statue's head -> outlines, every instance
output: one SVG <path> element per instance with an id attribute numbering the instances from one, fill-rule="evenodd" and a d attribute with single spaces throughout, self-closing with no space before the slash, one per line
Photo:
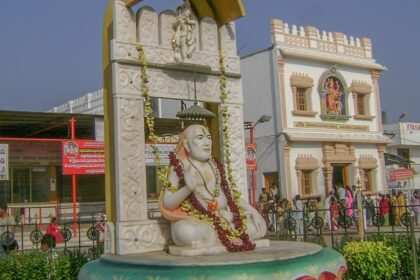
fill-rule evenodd
<path id="1" fill-rule="evenodd" d="M 190 126 L 185 129 L 181 135 L 180 140 L 178 147 L 184 149 L 187 155 L 196 160 L 202 161 L 206 161 L 211 157 L 212 153 L 212 141 L 211 136 L 208 130 L 205 126 L 196 124 Z"/>

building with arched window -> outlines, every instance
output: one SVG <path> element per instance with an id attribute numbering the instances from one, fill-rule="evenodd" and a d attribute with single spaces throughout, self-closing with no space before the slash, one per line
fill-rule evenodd
<path id="1" fill-rule="evenodd" d="M 380 73 L 387 68 L 375 62 L 372 56 L 372 45 L 369 38 L 357 38 L 337 32 L 325 32 L 311 26 L 301 27 L 291 26 L 280 20 L 272 20 L 271 25 L 273 47 L 241 57 L 241 69 L 244 97 L 244 112 L 245 120 L 254 121 L 262 114 L 271 114 L 273 118 L 272 122 L 256 127 L 254 134 L 254 140 L 257 145 L 256 154 L 258 166 L 257 177 L 257 188 L 268 187 L 275 176 L 280 187 L 280 196 L 290 199 L 298 193 L 304 196 L 325 196 L 335 185 L 354 186 L 358 180 L 367 191 L 378 192 L 386 190 L 386 181 L 384 159 L 385 146 L 391 141 L 383 134 L 379 86 Z"/>

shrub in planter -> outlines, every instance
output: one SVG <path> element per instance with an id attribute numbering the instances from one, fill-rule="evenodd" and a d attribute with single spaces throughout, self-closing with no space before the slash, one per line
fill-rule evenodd
<path id="1" fill-rule="evenodd" d="M 346 275 L 346 279 L 357 280 L 393 280 L 398 267 L 400 264 L 397 253 L 393 247 L 387 245 L 381 241 L 374 242 L 370 241 L 357 241 L 353 242 L 349 242 L 345 244 L 342 250 L 343 255 L 347 261 L 348 265 L 348 271 Z"/>

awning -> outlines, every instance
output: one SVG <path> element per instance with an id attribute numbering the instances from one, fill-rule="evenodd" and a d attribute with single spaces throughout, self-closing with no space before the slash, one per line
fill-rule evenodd
<path id="1" fill-rule="evenodd" d="M 415 162 L 411 161 L 408 159 L 401 156 L 396 155 L 388 153 L 384 153 L 385 161 L 385 165 L 392 165 L 396 164 L 398 165 L 405 166 L 413 163 Z"/>
<path id="2" fill-rule="evenodd" d="M 220 26 L 230 22 L 246 15 L 246 12 L 242 0 L 190 0 L 191 5 L 195 15 L 200 20 L 206 17 L 210 17 L 214 19 L 217 23 Z"/>

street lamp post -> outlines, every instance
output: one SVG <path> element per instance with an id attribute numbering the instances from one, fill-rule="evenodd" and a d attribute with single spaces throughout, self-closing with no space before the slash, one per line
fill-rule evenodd
<path id="1" fill-rule="evenodd" d="M 246 122 L 244 123 L 244 127 L 245 129 L 249 129 L 250 133 L 249 143 L 247 145 L 247 149 L 251 149 L 254 150 L 250 153 L 248 152 L 247 164 L 247 168 L 251 173 L 251 191 L 250 195 L 251 205 L 256 208 L 256 176 L 257 166 L 255 156 L 256 147 L 256 143 L 254 141 L 254 130 L 257 124 L 266 122 L 270 121 L 272 117 L 269 115 L 263 114 L 255 123 L 251 122 Z M 249 159 L 252 155 L 252 159 L 250 161 Z"/>

